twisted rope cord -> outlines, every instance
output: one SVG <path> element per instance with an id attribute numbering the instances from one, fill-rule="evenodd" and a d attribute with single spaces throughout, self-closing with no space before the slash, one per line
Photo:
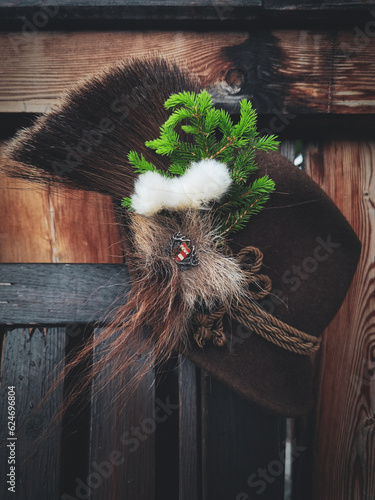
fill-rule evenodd
<path id="1" fill-rule="evenodd" d="M 257 274 L 261 269 L 263 261 L 263 253 L 256 247 L 245 247 L 238 253 L 237 258 L 242 265 L 249 285 L 255 285 L 259 290 L 249 290 L 248 294 L 241 304 L 235 305 L 228 312 L 223 306 L 210 314 L 196 313 L 194 319 L 197 329 L 194 338 L 199 346 L 203 347 L 206 342 L 211 339 L 215 345 L 222 346 L 227 342 L 224 331 L 223 320 L 225 314 L 239 323 L 253 331 L 265 339 L 284 349 L 301 354 L 309 354 L 319 349 L 320 339 L 305 333 L 281 321 L 265 311 L 252 301 L 263 298 L 270 293 L 272 284 L 268 276 Z"/>

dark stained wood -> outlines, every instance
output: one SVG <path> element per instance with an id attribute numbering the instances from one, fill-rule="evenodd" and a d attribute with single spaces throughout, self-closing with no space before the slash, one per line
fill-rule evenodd
<path id="1" fill-rule="evenodd" d="M 157 363 L 155 369 L 156 378 L 155 383 L 155 420 L 157 424 L 155 435 L 155 499 L 172 498 L 179 498 L 179 436 L 180 430 L 179 425 L 180 407 L 178 381 L 178 355 L 163 363 Z"/>
<path id="2" fill-rule="evenodd" d="M 186 27 L 190 21 L 207 23 L 218 24 L 229 21 L 272 22 L 279 20 L 286 24 L 291 21 L 298 26 L 297 22 L 305 21 L 307 17 L 315 21 L 334 21 L 337 14 L 341 14 L 341 22 L 348 20 L 349 16 L 354 14 L 357 18 L 373 6 L 372 0 L 364 2 L 352 0 L 344 1 L 340 0 L 322 1 L 303 0 L 286 2 L 275 0 L 239 0 L 228 2 L 224 0 L 196 0 L 192 1 L 170 0 L 166 3 L 159 0 L 149 0 L 145 2 L 138 0 L 85 0 L 84 2 L 75 0 L 64 0 L 59 2 L 57 7 L 52 1 L 49 5 L 42 5 L 34 0 L 9 0 L 2 4 L 2 21 L 0 25 L 19 30 L 30 30 L 71 26 L 73 22 L 76 29 L 85 26 L 90 26 L 86 21 L 92 22 L 97 21 L 97 27 L 113 25 L 120 26 L 131 26 L 131 22 L 141 22 L 145 28 L 165 22 L 174 21 L 174 30 L 176 22 L 185 22 Z M 336 16 L 332 16 L 333 11 Z"/>
<path id="3" fill-rule="evenodd" d="M 297 500 L 301 499 L 308 500 L 312 500 L 313 490 L 314 449 L 315 444 L 314 427 L 314 416 L 312 412 L 309 415 L 293 420 L 291 441 L 292 449 L 292 492 L 291 496 L 292 500 Z"/>
<path id="4" fill-rule="evenodd" d="M 306 0 L 290 1 L 270 0 L 233 0 L 229 3 L 231 7 L 262 7 L 266 9 L 282 10 L 289 9 L 313 9 L 313 10 L 346 8 L 344 9 L 360 8 L 365 9 L 370 7 L 374 4 L 373 0 L 367 0 L 366 2 L 355 0 L 328 0 L 319 1 Z M 110 6 L 155 7 L 161 7 L 167 3 L 159 0 L 99 0 L 101 1 L 87 0 L 82 1 L 74 0 L 62 0 L 59 5 L 85 6 L 89 7 L 94 5 L 103 7 Z M 215 3 L 210 0 L 188 0 L 182 3 L 181 0 L 168 0 L 168 6 L 187 7 L 206 7 L 215 5 L 223 7 L 229 4 L 225 0 L 215 0 Z M 40 6 L 40 3 L 34 0 L 8 0 L 3 3 L 4 7 L 9 7 L 13 6 L 22 7 Z"/>
<path id="5" fill-rule="evenodd" d="M 89 436 L 90 392 L 87 388 L 81 391 L 78 398 L 70 399 L 71 390 L 75 387 L 77 380 L 81 381 L 84 373 L 91 370 L 92 362 L 92 351 L 72 369 L 67 371 L 64 375 L 64 409 L 62 421 L 61 445 L 60 460 L 61 464 L 60 471 L 60 500 L 72 500 L 68 495 L 76 498 L 84 495 L 83 490 L 87 488 Z M 65 326 L 65 360 L 66 364 L 76 356 L 77 352 L 81 351 L 92 331 L 91 327 L 78 323 L 71 323 Z"/>
<path id="6" fill-rule="evenodd" d="M 201 448 L 199 431 L 200 427 L 199 398 L 199 387 L 197 387 L 197 370 L 194 364 L 183 356 L 179 356 L 179 381 L 180 407 L 179 460 L 180 471 L 179 476 L 179 500 L 199 500 L 201 491 L 201 475 L 199 470 L 200 464 Z"/>
<path id="7" fill-rule="evenodd" d="M 231 498 L 239 500 L 248 500 L 258 495 L 267 500 L 284 500 L 285 445 L 285 419 L 273 416 L 258 409 L 206 373 L 202 371 L 202 448 L 203 500 L 225 500 Z"/>
<path id="8" fill-rule="evenodd" d="M 288 436 L 290 443 L 290 454 L 289 458 L 291 465 L 291 480 L 289 485 L 284 485 L 290 489 L 288 500 L 311 500 L 312 494 L 313 461 L 314 441 L 313 416 L 311 412 L 308 416 L 291 419 L 289 421 L 290 436 Z M 296 158 L 297 154 L 297 146 L 296 141 L 289 140 L 281 143 L 279 152 L 293 162 Z M 299 166 L 299 168 L 304 168 L 304 161 Z M 304 153 L 302 146 L 301 153 Z"/>
<path id="9" fill-rule="evenodd" d="M 375 402 L 374 349 L 375 330 L 374 317 L 374 276 L 375 266 L 374 211 L 375 189 L 374 181 L 375 155 L 375 142 L 329 142 L 325 143 L 310 143 L 307 147 L 306 166 L 309 173 L 333 199 L 349 221 L 362 242 L 362 253 L 360 262 L 348 294 L 339 312 L 324 333 L 321 351 L 315 426 L 314 475 L 314 499 L 329 500 L 375 498 L 375 478 L 373 465 L 375 460 Z"/>
<path id="10" fill-rule="evenodd" d="M 292 1 L 286 0 L 287 1 L 273 0 L 262 0 L 262 5 L 264 9 L 281 10 L 334 10 L 339 9 L 348 10 L 361 8 L 366 9 L 370 8 L 375 3 L 371 0 L 366 2 L 362 2 L 357 0 L 325 0 L 321 1 L 305 0 Z"/>
<path id="11" fill-rule="evenodd" d="M 262 30 L 250 32 L 193 33 L 189 32 L 94 32 L 64 33 L 42 32 L 30 37 L 17 33 L 0 35 L 0 71 L 3 77 L 0 87 L 0 112 L 44 112 L 70 84 L 120 59 L 126 59 L 130 56 L 140 57 L 155 52 L 182 62 L 199 75 L 214 95 L 216 103 L 225 107 L 232 112 L 237 112 L 239 98 L 251 98 L 259 113 L 282 114 L 373 114 L 375 106 L 372 82 L 375 76 L 375 37 L 366 35 L 364 42 L 360 42 L 355 30 L 338 31 L 296 30 Z M 370 32 L 371 25 L 360 27 Z"/>
<path id="12" fill-rule="evenodd" d="M 72 0 L 64 0 L 59 2 L 59 6 L 84 6 L 88 7 L 95 6 L 100 6 L 104 7 L 111 6 L 132 7 L 135 8 L 144 7 L 149 8 L 153 7 L 160 8 L 166 5 L 172 7 L 178 7 L 181 9 L 188 7 L 190 9 L 193 7 L 212 7 L 216 6 L 221 7 L 225 7 L 228 3 L 224 0 L 215 0 L 215 3 L 210 0 L 198 0 L 181 2 L 181 0 L 168 0 L 168 2 L 163 2 L 160 0 L 149 0 L 145 1 L 141 0 L 102 0 L 98 1 L 94 0 L 86 0 L 82 1 Z M 34 0 L 9 0 L 5 2 L 4 7 L 30 7 L 41 6 L 38 2 Z M 232 7 L 252 7 L 256 6 L 260 7 L 262 4 L 262 0 L 236 0 L 230 3 Z"/>
<path id="13" fill-rule="evenodd" d="M 124 303 L 129 287 L 129 280 L 127 270 L 124 265 L 98 264 L 87 265 L 81 264 L 0 264 L 0 324 L 65 324 L 70 322 L 91 323 L 103 318 L 105 314 L 117 305 Z"/>
<path id="14" fill-rule="evenodd" d="M 1 373 L 2 377 L 0 411 L 2 422 L 0 457 L 2 476 L 0 484 L 0 497 L 5 500 L 16 498 L 34 500 L 59 500 L 60 438 L 61 426 L 58 420 L 52 425 L 50 421 L 62 402 L 62 387 L 58 387 L 48 398 L 40 409 L 35 413 L 35 409 L 53 383 L 56 375 L 52 373 L 57 363 L 63 361 L 65 342 L 65 332 L 62 328 L 34 329 L 10 329 L 4 334 Z M 16 494 L 8 492 L 5 479 L 9 469 L 7 464 L 8 450 L 3 448 L 7 435 L 7 386 L 15 386 L 16 400 L 16 422 L 18 433 L 16 444 Z"/>
<path id="15" fill-rule="evenodd" d="M 135 374 L 138 366 L 134 366 L 134 371 L 124 376 L 120 381 L 118 377 L 107 383 L 109 367 L 102 372 L 92 383 L 89 465 L 89 474 L 95 472 L 99 474 L 98 486 L 92 489 L 92 500 L 99 500 L 107 499 L 116 500 L 121 500 L 125 498 L 141 500 L 153 500 L 155 491 L 155 432 L 158 424 L 155 418 L 155 393 L 154 389 L 155 375 L 153 370 L 149 371 L 136 390 L 123 407 L 121 394 L 125 389 L 128 378 Z M 103 344 L 92 354 L 94 363 L 100 358 L 102 350 L 109 346 Z M 97 329 L 94 334 L 99 335 L 101 330 Z M 136 362 L 140 364 L 144 361 L 140 359 Z"/>

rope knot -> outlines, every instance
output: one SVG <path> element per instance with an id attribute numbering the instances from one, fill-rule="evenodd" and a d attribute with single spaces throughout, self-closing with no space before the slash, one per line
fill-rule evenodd
<path id="1" fill-rule="evenodd" d="M 265 311 L 253 301 L 266 297 L 270 292 L 272 285 L 271 279 L 265 275 L 258 274 L 262 266 L 263 260 L 263 253 L 256 247 L 245 247 L 237 254 L 237 259 L 242 265 L 249 287 L 247 295 L 240 304 L 233 305 L 229 312 L 223 307 L 209 314 L 198 313 L 194 314 L 194 321 L 197 328 L 194 338 L 199 347 L 203 348 L 207 341 L 211 340 L 217 346 L 225 346 L 226 340 L 223 324 L 223 320 L 225 313 L 232 319 L 271 342 L 287 350 L 297 353 L 307 355 L 319 349 L 320 340 L 284 323 Z"/>
<path id="2" fill-rule="evenodd" d="M 221 308 L 210 314 L 196 313 L 194 317 L 194 321 L 198 328 L 195 334 L 194 333 L 194 338 L 199 347 L 203 348 L 206 343 L 210 340 L 217 346 L 223 346 L 226 341 L 223 324 L 223 319 L 225 312 L 225 308 Z"/>

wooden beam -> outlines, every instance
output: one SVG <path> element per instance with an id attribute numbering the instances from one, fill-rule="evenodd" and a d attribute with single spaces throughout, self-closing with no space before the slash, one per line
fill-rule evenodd
<path id="1" fill-rule="evenodd" d="M 132 56 L 142 57 L 151 53 L 157 53 L 184 63 L 201 77 L 203 84 L 211 89 L 217 103 L 234 112 L 238 111 L 238 101 L 242 98 L 250 98 L 260 113 L 299 115 L 304 114 L 373 114 L 375 110 L 373 83 L 375 75 L 375 38 L 372 32 L 372 25 L 375 21 L 370 15 L 368 23 L 353 30 L 339 31 L 293 30 L 241 32 L 209 32 L 203 33 L 181 32 L 89 32 L 63 33 L 38 31 L 34 33 L 9 33 L 0 35 L 0 72 L 3 76 L 0 88 L 0 112 L 44 112 L 57 100 L 59 95 L 72 83 L 120 59 L 127 59 Z"/>
<path id="2" fill-rule="evenodd" d="M 126 295 L 130 287 L 127 269 L 124 265 L 98 264 L 85 265 L 81 264 L 0 264 L 0 324 L 37 324 L 60 325 L 73 322 L 86 323 L 91 323 L 103 318 L 107 310 L 125 302 Z"/>
<path id="3" fill-rule="evenodd" d="M 321 19 L 329 19 L 329 15 L 333 12 L 351 15 L 368 11 L 373 5 L 373 1 L 340 0 L 320 1 L 305 0 L 281 2 L 276 0 L 232 0 L 228 2 L 224 0 L 193 0 L 182 2 L 178 0 L 170 0 L 166 2 L 158 0 L 83 0 L 64 0 L 57 3 L 52 0 L 42 5 L 37 0 L 9 0 L 1 7 L 2 23 L 14 22 L 23 27 L 32 25 L 33 21 L 42 28 L 48 25 L 50 29 L 62 23 L 66 25 L 70 22 L 80 22 L 99 20 L 103 23 L 110 21 L 115 22 L 120 20 L 124 22 L 135 21 L 149 22 L 156 21 L 161 22 L 166 20 L 181 21 L 200 21 L 220 23 L 224 21 L 237 20 L 257 21 L 267 19 L 268 22 L 278 16 L 285 22 L 289 20 L 295 21 L 304 19 L 299 13 L 314 19 L 314 14 L 319 13 Z"/>

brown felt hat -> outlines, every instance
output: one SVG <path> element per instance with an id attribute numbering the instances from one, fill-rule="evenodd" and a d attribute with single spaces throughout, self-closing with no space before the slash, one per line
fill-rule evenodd
<path id="1" fill-rule="evenodd" d="M 260 175 L 268 173 L 275 182 L 276 190 L 266 208 L 249 222 L 246 228 L 233 236 L 231 246 L 235 252 L 250 244 L 260 249 L 264 255 L 262 271 L 272 279 L 272 293 L 260 302 L 263 308 L 286 323 L 314 336 L 319 337 L 338 311 L 352 280 L 360 254 L 360 242 L 345 218 L 333 202 L 311 178 L 280 154 L 259 152 L 257 158 Z M 234 340 L 229 348 L 219 348 L 207 344 L 204 349 L 193 348 L 187 356 L 196 363 L 233 388 L 243 396 L 267 409 L 282 415 L 295 416 L 306 414 L 312 406 L 313 361 L 310 356 L 293 353 L 275 345 L 255 334 L 250 335 L 236 324 L 232 329 Z"/>
<path id="2" fill-rule="evenodd" d="M 110 194 L 118 206 L 121 198 L 130 194 L 134 185 L 134 173 L 126 160 L 128 151 L 134 149 L 142 153 L 159 168 L 165 169 L 164 159 L 144 147 L 144 141 L 159 137 L 159 128 L 168 116 L 163 104 L 170 94 L 184 90 L 198 90 L 202 87 L 197 79 L 173 64 L 157 59 L 124 63 L 84 81 L 68 92 L 59 106 L 37 121 L 34 126 L 21 132 L 9 145 L 8 156 L 20 163 L 19 171 L 10 166 L 7 174 L 44 182 L 56 181 L 71 186 Z M 256 159 L 259 169 L 258 176 L 267 174 L 275 181 L 276 189 L 265 209 L 230 239 L 229 244 L 234 254 L 249 245 L 259 248 L 263 255 L 263 272 L 272 279 L 271 293 L 259 301 L 262 309 L 291 326 L 318 338 L 338 311 L 353 277 L 360 255 L 360 243 L 349 224 L 335 205 L 315 182 L 280 154 L 259 152 Z M 268 410 L 287 416 L 298 416 L 308 412 L 312 404 L 313 362 L 310 356 L 289 351 L 242 327 L 234 321 L 226 325 L 228 340 L 226 345 L 219 347 L 209 342 L 202 349 L 193 343 L 187 354 L 188 358 L 249 400 Z"/>

